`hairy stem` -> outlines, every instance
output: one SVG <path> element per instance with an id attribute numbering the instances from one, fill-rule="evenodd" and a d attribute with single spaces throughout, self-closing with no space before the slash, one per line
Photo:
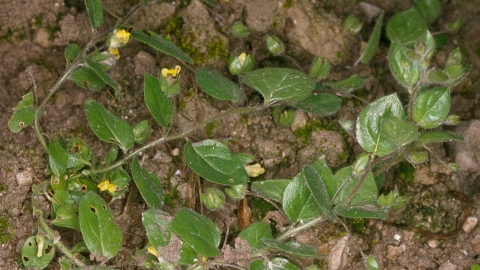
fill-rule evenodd
<path id="1" fill-rule="evenodd" d="M 314 219 L 308 222 L 295 227 L 289 230 L 277 238 L 278 241 L 280 241 L 284 240 L 289 237 L 303 230 L 311 227 L 315 225 L 324 220 L 324 218 L 323 213 L 321 216 Z"/>

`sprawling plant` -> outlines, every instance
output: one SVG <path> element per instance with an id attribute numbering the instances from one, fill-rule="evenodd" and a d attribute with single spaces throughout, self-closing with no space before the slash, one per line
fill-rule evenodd
<path id="1" fill-rule="evenodd" d="M 156 33 L 124 28 L 119 23 L 108 36 L 99 36 L 107 40 L 105 47 L 99 50 L 92 46 L 100 40 L 94 39 L 83 48 L 73 43 L 64 50 L 68 68 L 40 105 L 34 104 L 34 92 L 27 93 L 15 108 L 8 127 L 15 133 L 32 124 L 48 156 L 48 172 L 50 180 L 33 186 L 32 210 L 39 221 L 39 232 L 25 241 L 21 257 L 25 266 L 43 269 L 50 263 L 57 249 L 62 252 L 61 267 L 67 269 L 74 265 L 80 267 L 97 263 L 103 264 L 117 255 L 122 247 L 122 232 L 108 203 L 98 194 L 107 193 L 115 199 L 124 195 L 132 180 L 150 209 L 141 214 L 149 243 L 142 253 L 150 256 L 144 265 L 156 269 L 173 269 L 180 265 L 188 265 L 189 269 L 209 268 L 214 265 L 226 265 L 256 269 L 298 269 L 295 257 L 318 258 L 317 247 L 290 240 L 293 235 L 326 219 L 337 222 L 339 217 L 383 219 L 390 208 L 401 208 L 405 201 L 396 189 L 387 194 L 378 194 L 384 183 L 384 171 L 404 159 L 413 164 L 425 163 L 428 153 L 427 144 L 463 139 L 456 135 L 436 129 L 442 125 L 458 124 L 458 116 L 449 115 L 451 90 L 468 72 L 458 48 L 452 52 L 443 70 L 428 67 L 436 48 L 435 39 L 427 29 L 427 22 L 434 15 L 420 4 L 416 7 L 400 13 L 390 19 L 386 26 L 387 35 L 391 42 L 388 60 L 393 76 L 409 95 L 404 103 L 394 94 L 382 97 L 365 106 L 355 122 L 341 121 L 342 127 L 357 141 L 364 151 L 351 166 L 344 167 L 334 173 L 322 158 L 306 166 L 292 179 L 249 181 L 265 171 L 259 164 L 252 165 L 253 157 L 245 153 L 234 153 L 223 143 L 217 140 L 187 141 L 183 150 L 185 162 L 200 177 L 217 185 L 201 196 L 203 203 L 211 210 L 219 209 L 228 197 L 234 200 L 242 199 L 247 192 L 265 198 L 284 211 L 292 225 L 281 234 L 274 234 L 269 224 L 255 223 L 241 231 L 232 247 L 222 242 L 221 232 L 211 220 L 191 209 L 182 208 L 172 215 L 162 211 L 165 198 L 161 179 L 141 166 L 137 157 L 141 151 L 174 140 L 181 139 L 215 121 L 234 114 L 248 114 L 283 104 L 320 116 L 331 115 L 337 112 L 341 104 L 340 93 L 344 96 L 364 86 L 370 80 L 356 75 L 341 81 L 326 82 L 330 64 L 323 57 L 315 57 L 308 75 L 289 68 L 270 68 L 254 69 L 254 56 L 243 53 L 229 61 L 229 73 L 238 76 L 242 86 L 215 72 L 202 67 L 195 67 L 195 83 L 212 98 L 238 103 L 246 98 L 242 87 L 247 86 L 263 95 L 263 104 L 251 107 L 238 107 L 221 113 L 177 134 L 167 132 L 175 119 L 173 98 L 180 93 L 181 66 L 162 69 L 158 76 L 144 75 L 145 106 L 164 131 L 160 138 L 151 138 L 152 128 L 147 120 L 132 126 L 93 99 L 87 100 L 84 105 L 88 124 L 99 139 L 114 146 L 105 156 L 98 157 L 86 143 L 77 137 L 45 139 L 39 123 L 47 103 L 66 80 L 72 80 L 81 87 L 96 91 L 108 86 L 118 94 L 119 86 L 108 74 L 108 70 L 119 60 L 119 50 L 133 38 L 181 61 L 184 65 L 193 63 L 192 59 L 167 39 Z M 66 247 L 53 231 L 52 226 L 74 229 L 81 232 L 83 239 L 71 249 Z M 369 63 L 378 45 L 383 19 L 383 12 L 378 19 L 369 42 L 358 62 Z M 85 0 L 92 28 L 97 29 L 103 22 L 103 8 L 100 0 Z M 267 46 L 273 54 L 283 54 L 285 46 L 278 37 L 267 36 Z M 51 225 L 47 221 L 38 199 L 45 195 L 51 203 Z M 239 36 L 246 36 L 250 33 L 242 23 L 235 23 L 233 31 Z M 368 269 L 379 269 L 374 257 L 365 258 Z M 241 259 L 230 254 L 249 254 Z M 457 169 L 457 164 L 447 164 L 452 169 Z M 81 254 L 90 253 L 89 260 Z"/>

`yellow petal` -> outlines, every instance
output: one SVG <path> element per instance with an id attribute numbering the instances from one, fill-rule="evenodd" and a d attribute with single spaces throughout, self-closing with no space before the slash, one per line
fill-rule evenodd
<path id="1" fill-rule="evenodd" d="M 160 255 L 157 250 L 154 246 L 149 246 L 147 250 L 150 253 L 158 258 L 159 256 L 160 258 Z"/>
<path id="2" fill-rule="evenodd" d="M 114 184 L 110 183 L 111 184 L 108 184 L 107 190 L 111 193 L 113 193 L 119 190 L 119 187 Z"/>
<path id="3" fill-rule="evenodd" d="M 245 169 L 246 170 L 249 177 L 256 177 L 264 173 L 265 171 L 265 169 L 261 167 L 261 165 L 257 163 L 253 165 L 244 165 Z"/>
<path id="4" fill-rule="evenodd" d="M 243 53 L 239 55 L 238 60 L 239 58 L 240 65 L 241 65 L 243 66 L 245 62 L 247 54 L 246 56 L 246 53 L 243 52 Z"/>
<path id="5" fill-rule="evenodd" d="M 113 47 L 109 47 L 109 54 L 116 56 L 118 60 L 120 58 L 119 51 L 118 49 Z"/>
<path id="6" fill-rule="evenodd" d="M 99 191 L 103 191 L 107 190 L 110 183 L 109 180 L 105 180 L 101 182 L 96 186 L 101 190 Z"/>
<path id="7" fill-rule="evenodd" d="M 116 37 L 121 40 L 124 44 L 128 43 L 131 34 L 125 30 L 123 29 L 121 30 L 115 30 L 115 37 Z"/>

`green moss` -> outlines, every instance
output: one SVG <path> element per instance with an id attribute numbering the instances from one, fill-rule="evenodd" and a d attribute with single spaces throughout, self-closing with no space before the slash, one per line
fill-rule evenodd
<path id="1" fill-rule="evenodd" d="M 404 161 L 400 163 L 398 167 L 394 172 L 395 177 L 400 179 L 408 185 L 413 185 L 414 181 L 415 172 L 415 168 L 409 163 L 405 161 Z"/>
<path id="2" fill-rule="evenodd" d="M 35 18 L 35 20 L 33 24 L 33 25 L 37 27 L 41 27 L 43 22 L 43 13 L 38 14 Z"/>
<path id="3" fill-rule="evenodd" d="M 0 216 L 0 243 L 4 244 L 11 240 L 15 235 L 15 234 L 11 228 L 10 229 L 11 226 L 9 222 L 8 221 L 8 217 L 2 216 Z"/>
<path id="4" fill-rule="evenodd" d="M 282 6 L 286 9 L 288 9 L 294 5 L 295 1 L 293 0 L 286 0 L 285 4 Z"/>
<path id="5" fill-rule="evenodd" d="M 363 234 L 365 232 L 366 228 L 366 223 L 365 219 L 361 218 L 359 219 L 349 219 L 349 222 L 352 227 L 353 231 L 354 232 L 359 234 Z"/>
<path id="6" fill-rule="evenodd" d="M 8 189 L 8 186 L 2 183 L 0 183 L 0 192 L 5 191 L 9 190 Z"/>
<path id="7" fill-rule="evenodd" d="M 210 122 L 212 123 L 208 123 L 205 127 L 205 130 L 208 136 L 212 136 L 213 132 L 213 129 L 218 126 L 218 123 L 214 122 Z"/>
<path id="8" fill-rule="evenodd" d="M 208 58 L 213 58 L 218 57 L 224 61 L 227 62 L 229 57 L 228 50 L 228 49 L 224 41 L 221 37 L 217 36 L 215 36 L 210 42 L 207 46 L 208 56 Z"/>

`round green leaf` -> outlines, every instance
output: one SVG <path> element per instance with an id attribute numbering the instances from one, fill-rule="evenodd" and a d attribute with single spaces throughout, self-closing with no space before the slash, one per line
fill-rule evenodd
<path id="1" fill-rule="evenodd" d="M 343 168 L 336 173 L 334 177 L 334 182 L 338 183 L 340 189 L 334 202 L 337 205 L 341 205 L 350 195 L 358 183 L 360 179 L 358 175 L 353 175 L 353 170 L 351 166 Z M 351 206 L 361 206 L 370 204 L 373 205 L 377 205 L 377 198 L 378 190 L 372 173 L 370 171 L 361 185 L 358 189 L 355 194 L 350 201 L 348 205 Z"/>
<path id="2" fill-rule="evenodd" d="M 262 249 L 265 245 L 262 240 L 263 239 L 273 239 L 271 228 L 269 224 L 263 223 L 256 223 L 252 224 L 243 230 L 238 236 L 239 237 L 249 243 L 250 247 L 257 249 Z"/>
<path id="3" fill-rule="evenodd" d="M 81 46 L 75 43 L 71 43 L 73 44 L 68 45 L 64 52 L 64 55 L 66 59 L 68 65 L 78 56 L 81 51 Z"/>
<path id="4" fill-rule="evenodd" d="M 299 268 L 292 263 L 286 259 L 282 258 L 274 258 L 274 259 L 270 261 L 264 260 L 257 260 L 252 262 L 249 267 L 249 270 L 298 270 Z"/>
<path id="5" fill-rule="evenodd" d="M 440 13 L 441 8 L 441 4 L 439 0 L 417 0 L 416 3 L 416 8 L 426 21 L 429 24 L 433 23 L 438 17 Z"/>
<path id="6" fill-rule="evenodd" d="M 288 101 L 293 102 L 300 101 L 308 97 L 315 85 L 313 81 L 305 74 L 296 70 L 280 68 L 265 68 L 263 69 L 259 69 L 246 74 L 243 80 L 245 84 L 261 93 L 265 100 L 265 104 L 269 104 L 276 101 Z"/>
<path id="7" fill-rule="evenodd" d="M 103 107 L 102 105 L 95 101 L 90 99 L 85 102 L 85 109 L 89 126 L 90 126 L 94 133 L 102 140 L 109 143 L 116 142 L 125 152 L 132 147 L 134 143 L 134 137 L 133 130 L 127 122 L 121 118 L 116 116 Z"/>
<path id="8" fill-rule="evenodd" d="M 221 238 L 220 232 L 213 222 L 204 216 L 190 209 L 182 208 L 175 215 L 173 220 L 170 225 L 170 227 L 181 239 L 184 242 L 200 254 L 209 257 L 214 257 L 220 254 L 220 250 L 218 248 Z"/>
<path id="9" fill-rule="evenodd" d="M 283 194 L 287 186 L 291 181 L 292 180 L 267 180 L 265 181 L 257 181 L 250 183 L 252 184 L 251 189 L 252 187 L 252 191 L 256 192 L 268 198 L 277 202 L 282 202 Z"/>
<path id="10" fill-rule="evenodd" d="M 396 14 L 387 22 L 386 29 L 386 34 L 389 39 L 393 42 L 404 44 L 409 44 L 414 42 L 422 38 L 427 30 L 427 25 L 424 18 L 422 16 L 415 8 L 412 8 Z"/>
<path id="11" fill-rule="evenodd" d="M 342 99 L 335 95 L 327 93 L 312 93 L 307 98 L 294 105 L 298 108 L 308 112 L 322 116 L 328 116 L 337 113 L 341 105 Z"/>
<path id="12" fill-rule="evenodd" d="M 153 174 L 147 170 L 140 167 L 139 163 L 137 158 L 135 157 L 132 162 L 131 167 L 131 172 L 135 183 L 145 201 L 151 208 L 155 208 L 160 209 L 163 205 L 165 196 L 163 190 L 160 180 Z"/>
<path id="13" fill-rule="evenodd" d="M 115 256 L 119 251 L 122 245 L 122 232 L 116 222 L 115 216 L 105 201 L 97 194 L 89 190 L 80 200 L 79 205 L 79 212 L 80 228 L 86 245 L 92 254 L 93 254 L 100 260 L 109 259 Z"/>
<path id="14" fill-rule="evenodd" d="M 393 75 L 398 82 L 403 86 L 409 88 L 416 84 L 420 77 L 422 69 L 419 63 L 411 60 L 404 53 L 409 49 L 397 43 L 392 42 L 389 53 L 389 65 Z"/>
<path id="15" fill-rule="evenodd" d="M 11 118 L 8 123 L 10 129 L 12 133 L 17 133 L 24 128 L 30 125 L 34 121 L 35 117 L 35 110 L 33 106 L 33 93 L 29 92 L 23 96 L 22 100 L 18 102 L 17 106 L 14 108 L 14 112 Z"/>
<path id="16" fill-rule="evenodd" d="M 215 98 L 222 100 L 230 100 L 234 102 L 238 102 L 244 98 L 245 98 L 243 91 L 232 81 L 210 70 L 204 68 L 198 67 L 195 72 L 195 78 L 197 83 L 201 88 L 205 92 Z"/>
<path id="17" fill-rule="evenodd" d="M 444 121 L 445 121 L 449 113 L 450 109 L 450 89 L 445 87 L 440 88 L 435 88 L 427 91 L 423 93 L 415 99 L 414 103 L 414 107 L 413 120 L 420 126 L 424 128 L 434 128 L 440 125 Z"/>
<path id="18" fill-rule="evenodd" d="M 169 126 L 173 113 L 173 103 L 171 99 L 161 90 L 160 83 L 158 79 L 148 74 L 145 74 L 144 79 L 144 90 L 145 102 L 148 109 L 154 118 L 159 124 L 165 128 Z"/>
<path id="19" fill-rule="evenodd" d="M 209 181 L 224 185 L 239 185 L 248 182 L 249 178 L 241 161 L 235 155 L 231 153 L 228 147 L 217 141 L 211 140 L 204 140 L 204 141 L 193 144 L 189 141 L 186 145 L 184 151 L 185 158 L 189 167 L 196 173 Z"/>
<path id="20" fill-rule="evenodd" d="M 303 171 L 294 177 L 292 181 L 286 188 L 284 192 L 283 199 L 283 205 L 284 211 L 287 217 L 293 222 L 302 221 L 302 222 L 319 216 L 322 211 L 316 202 L 314 197 L 305 180 L 305 175 Z"/>
<path id="21" fill-rule="evenodd" d="M 43 242 L 40 246 L 41 250 L 42 249 L 39 253 L 39 244 L 37 243 L 36 236 L 32 236 L 27 239 L 22 248 L 22 254 L 21 254 L 23 266 L 28 268 L 32 267 L 37 267 L 38 269 L 42 269 L 46 268 L 53 258 L 55 252 L 55 248 L 52 242 L 44 237 Z"/>
<path id="22" fill-rule="evenodd" d="M 380 157 L 384 156 L 395 150 L 397 146 L 394 142 L 390 141 L 384 132 L 382 131 L 383 127 L 383 120 L 392 117 L 403 119 L 406 117 L 401 103 L 396 94 L 393 94 L 379 99 L 373 102 L 363 109 L 357 120 L 356 129 L 356 134 L 357 140 L 364 150 L 375 154 Z"/>
<path id="23" fill-rule="evenodd" d="M 170 223 L 167 215 L 163 212 L 159 210 L 155 209 L 149 209 L 142 214 L 142 218 L 144 226 L 145 227 L 147 236 L 151 244 L 156 248 L 160 246 L 167 246 L 170 242 L 171 237 L 171 233 L 169 229 Z"/>
<path id="24" fill-rule="evenodd" d="M 81 67 L 77 69 L 69 76 L 69 80 L 70 79 L 76 83 L 76 84 L 84 89 L 89 89 L 95 91 L 100 91 L 106 84 L 94 71 L 89 68 L 85 67 Z"/>

